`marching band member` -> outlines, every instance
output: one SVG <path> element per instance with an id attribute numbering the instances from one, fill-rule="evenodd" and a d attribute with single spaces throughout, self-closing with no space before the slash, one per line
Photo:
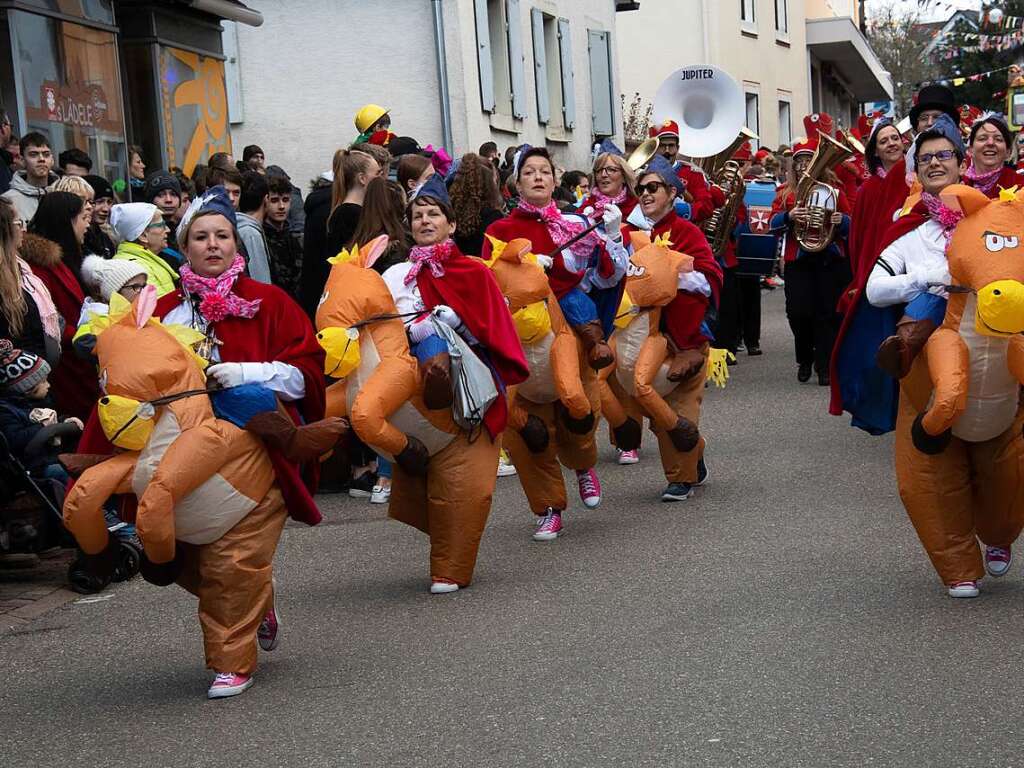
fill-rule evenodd
<path id="1" fill-rule="evenodd" d="M 679 148 L 679 127 L 675 121 L 667 120 L 659 126 L 652 126 L 649 130 L 649 136 L 659 138 L 659 151 L 672 166 L 683 184 L 683 189 L 678 196 L 685 201 L 676 208 L 679 215 L 695 224 L 699 224 L 708 218 L 716 208 L 709 184 L 702 171 L 690 163 L 677 159 Z"/>
<path id="2" fill-rule="evenodd" d="M 520 237 L 530 240 L 537 255 L 549 255 L 548 280 L 564 315 L 582 343 L 591 367 L 596 370 L 610 365 L 615 360 L 606 339 L 610 333 L 619 304 L 628 258 L 620 232 L 622 215 L 615 203 L 606 203 L 601 214 L 604 235 L 593 232 L 566 248 L 560 247 L 587 228 L 586 217 L 560 214 L 552 198 L 555 184 L 554 165 L 545 148 L 528 146 L 517 155 L 513 172 L 520 194 L 519 204 L 508 216 L 490 225 L 485 233 L 506 243 Z M 581 499 L 586 507 L 595 508 L 600 503 L 601 489 L 597 474 L 592 467 L 575 467 Z M 491 241 L 486 239 L 481 256 L 485 261 L 491 258 L 493 247 Z"/>
<path id="3" fill-rule="evenodd" d="M 829 359 L 838 329 L 837 302 L 850 280 L 849 263 L 845 255 L 845 243 L 850 227 L 850 207 L 842 190 L 838 189 L 837 209 L 830 216 L 829 223 L 835 227 L 835 240 L 820 252 L 806 252 L 796 240 L 795 223 L 808 224 L 810 212 L 804 201 L 796 200 L 797 183 L 807 169 L 820 141 L 814 116 L 807 116 L 803 121 L 810 137 L 794 143 L 792 170 L 786 185 L 780 189 L 774 204 L 771 231 L 784 235 L 783 251 L 787 318 L 794 336 L 799 382 L 809 381 L 813 369 L 817 371 L 819 386 L 829 386 Z M 826 172 L 825 182 L 836 186 L 834 173 Z"/>
<path id="4" fill-rule="evenodd" d="M 674 205 L 676 197 L 681 193 L 682 181 L 663 157 L 656 155 L 641 173 L 637 189 L 639 204 L 627 221 L 627 231 L 647 230 L 652 240 L 667 238 L 671 250 L 694 257 L 694 271 L 681 274 L 677 296 L 662 312 L 662 329 L 673 352 L 668 378 L 681 383 L 671 401 L 680 415 L 698 425 L 704 383 L 699 375 L 705 368 L 711 336 L 703 319 L 710 305 L 717 306 L 722 293 L 723 275 L 702 231 L 678 215 Z M 678 501 L 688 498 L 692 491 L 690 486 L 702 484 L 708 475 L 699 447 L 683 454 L 676 449 L 662 431 L 658 431 L 658 438 L 663 467 L 669 484 L 662 496 L 663 501 Z"/>
<path id="5" fill-rule="evenodd" d="M 1012 148 L 1012 140 L 1008 126 L 1001 115 L 994 113 L 988 113 L 973 123 L 968 134 L 967 153 L 970 160 L 969 166 L 963 176 L 964 183 L 980 190 L 990 198 L 998 198 L 1000 189 L 1006 189 L 1019 184 L 1019 177 L 1014 168 L 1007 164 Z"/>

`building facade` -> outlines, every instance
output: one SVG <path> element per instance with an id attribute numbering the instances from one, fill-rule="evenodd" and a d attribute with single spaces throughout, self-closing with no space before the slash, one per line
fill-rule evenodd
<path id="1" fill-rule="evenodd" d="M 744 93 L 747 126 L 760 136 L 759 145 L 773 147 L 791 142 L 803 134 L 802 117 L 812 111 L 828 111 L 842 128 L 854 124 L 861 102 L 892 98 L 892 83 L 859 30 L 859 4 L 853 0 L 737 0 L 733 3 L 710 0 L 641 0 L 636 10 L 618 15 L 619 40 L 629 41 L 630 49 L 622 51 L 620 70 L 625 103 L 639 102 L 641 112 L 650 104 L 660 83 L 681 66 L 706 63 L 723 69 L 737 81 Z"/>
<path id="2" fill-rule="evenodd" d="M 394 0 L 384 3 L 355 0 L 246 0 L 249 7 L 261 13 L 266 23 L 259 29 L 225 24 L 229 113 L 235 147 L 256 143 L 265 150 L 268 162 L 283 166 L 300 186 L 328 168 L 335 149 L 351 144 L 357 134 L 352 118 L 362 105 L 375 102 L 391 110 L 392 131 L 436 147 L 446 144 L 453 157 L 476 149 L 486 141 L 495 141 L 501 150 L 517 144 L 546 145 L 564 168 L 589 167 L 592 144 L 606 135 L 621 141 L 615 3 L 610 0 Z"/>

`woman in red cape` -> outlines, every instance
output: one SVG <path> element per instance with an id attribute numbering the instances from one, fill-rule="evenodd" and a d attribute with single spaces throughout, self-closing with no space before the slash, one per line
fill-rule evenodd
<path id="1" fill-rule="evenodd" d="M 998 114 L 987 114 L 972 124 L 968 138 L 968 154 L 971 160 L 963 176 L 963 182 L 981 191 L 992 199 L 998 198 L 1000 189 L 1008 189 L 1021 183 L 1015 168 L 1007 165 L 1012 151 L 1012 141 L 1009 129 L 1005 121 Z"/>

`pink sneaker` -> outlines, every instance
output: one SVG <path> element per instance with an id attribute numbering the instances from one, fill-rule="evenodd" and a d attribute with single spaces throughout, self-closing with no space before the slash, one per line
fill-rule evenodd
<path id="1" fill-rule="evenodd" d="M 973 598 L 979 595 L 978 581 L 974 580 L 968 580 L 955 582 L 949 585 L 948 590 L 949 596 L 955 598 Z"/>
<path id="2" fill-rule="evenodd" d="M 580 497 L 585 507 L 592 509 L 598 507 L 601 501 L 601 486 L 597 475 L 594 469 L 590 469 L 576 472 Z"/>
<path id="3" fill-rule="evenodd" d="M 987 572 L 990 576 L 998 578 L 1004 576 L 1008 571 L 1010 567 L 1012 556 L 1011 549 L 1009 548 L 986 546 L 984 558 L 985 566 Z"/>
<path id="4" fill-rule="evenodd" d="M 280 617 L 275 604 L 266 614 L 260 624 L 257 632 L 257 636 L 260 647 L 265 651 L 269 652 L 274 650 L 277 646 L 279 641 L 279 632 L 281 624 Z"/>
<path id="5" fill-rule="evenodd" d="M 637 464 L 639 460 L 638 450 L 622 451 L 620 450 L 618 454 L 618 464 L 623 465 L 628 465 Z"/>
<path id="6" fill-rule="evenodd" d="M 253 685 L 254 681 L 252 675 L 243 675 L 229 672 L 227 673 L 218 673 L 209 689 L 207 694 L 209 699 L 232 697 L 240 694 Z"/>
<path id="7" fill-rule="evenodd" d="M 548 508 L 546 515 L 542 518 L 533 535 L 533 540 L 538 541 L 551 541 L 556 539 L 560 535 L 562 528 L 561 511 L 550 508 Z"/>

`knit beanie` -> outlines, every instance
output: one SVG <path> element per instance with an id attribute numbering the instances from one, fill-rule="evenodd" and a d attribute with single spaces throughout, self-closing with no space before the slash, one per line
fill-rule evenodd
<path id="1" fill-rule="evenodd" d="M 165 170 L 157 170 L 147 176 L 143 192 L 143 198 L 145 202 L 152 202 L 158 194 L 165 190 L 170 190 L 180 198 L 182 193 L 180 183 L 176 177 Z"/>
<path id="2" fill-rule="evenodd" d="M 26 395 L 39 384 L 46 380 L 51 370 L 48 363 L 35 354 L 15 348 L 11 341 L 7 339 L 0 339 L 0 388 L 15 394 Z"/>
<path id="3" fill-rule="evenodd" d="M 117 204 L 112 207 L 109 221 L 122 241 L 134 241 L 138 239 L 152 220 L 158 208 L 150 203 L 136 203 Z"/>
<path id="4" fill-rule="evenodd" d="M 112 186 L 109 181 L 103 177 L 98 175 L 91 174 L 83 177 L 92 187 L 94 191 L 94 199 L 110 198 L 114 199 L 114 192 Z"/>
<path id="5" fill-rule="evenodd" d="M 109 304 L 112 295 L 120 290 L 127 282 L 141 274 L 147 274 L 146 270 L 137 262 L 131 260 L 118 258 L 108 259 L 95 255 L 89 255 L 83 261 L 81 267 L 81 273 L 83 281 L 90 290 L 98 295 L 104 302 Z"/>

